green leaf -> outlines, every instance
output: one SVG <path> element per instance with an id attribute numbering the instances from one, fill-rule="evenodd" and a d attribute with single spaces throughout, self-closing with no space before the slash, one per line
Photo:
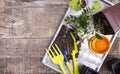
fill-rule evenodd
<path id="1" fill-rule="evenodd" d="M 70 17 L 66 17 L 65 22 L 67 23 L 65 24 L 70 24 L 71 22 Z"/>
<path id="2" fill-rule="evenodd" d="M 98 39 L 102 39 L 102 38 L 97 32 L 95 35 Z"/>
<path id="3" fill-rule="evenodd" d="M 92 12 L 95 13 L 100 10 L 102 9 L 102 8 L 101 4 L 97 1 L 94 1 L 93 4 L 92 8 L 93 8 Z"/>
<path id="4" fill-rule="evenodd" d="M 81 6 L 79 4 L 79 0 L 73 0 L 69 2 L 69 6 L 74 10 L 78 11 L 81 10 Z"/>

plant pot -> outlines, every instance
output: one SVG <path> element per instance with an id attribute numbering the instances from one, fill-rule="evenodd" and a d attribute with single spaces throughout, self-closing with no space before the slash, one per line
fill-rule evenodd
<path id="1" fill-rule="evenodd" d="M 107 62 L 108 68 L 111 72 L 112 71 L 113 74 L 119 74 L 120 72 L 120 59 L 116 58 L 113 58 L 115 59 L 110 60 Z"/>

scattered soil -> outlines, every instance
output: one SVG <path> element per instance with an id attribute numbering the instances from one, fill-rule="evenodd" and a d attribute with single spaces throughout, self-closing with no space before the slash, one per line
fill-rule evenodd
<path id="1" fill-rule="evenodd" d="M 62 29 L 59 31 L 58 37 L 57 35 L 56 39 L 53 44 L 58 44 L 56 45 L 61 46 L 67 50 L 68 55 L 67 56 L 68 60 L 70 60 L 72 58 L 71 55 L 73 48 L 74 50 L 73 45 L 73 41 L 71 36 L 70 33 L 73 33 L 74 37 L 75 35 L 76 40 L 79 40 L 79 37 L 75 34 L 73 30 L 64 25 L 60 28 Z M 78 49 L 80 46 L 80 42 L 78 45 Z M 79 54 L 76 54 L 76 58 L 78 55 Z"/>

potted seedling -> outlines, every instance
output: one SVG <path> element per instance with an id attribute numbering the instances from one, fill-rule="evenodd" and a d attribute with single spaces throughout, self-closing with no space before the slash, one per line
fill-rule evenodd
<path id="1" fill-rule="evenodd" d="M 82 14 L 81 14 L 77 16 L 71 15 L 67 17 L 66 18 L 65 20 L 66 24 L 70 26 L 80 38 L 81 40 L 82 41 L 88 37 L 89 35 L 93 34 L 98 31 L 102 29 L 103 29 L 102 25 L 95 25 L 97 26 L 93 25 L 93 19 L 92 18 L 93 14 L 93 10 L 89 8 L 86 9 L 83 9 L 83 10 Z"/>

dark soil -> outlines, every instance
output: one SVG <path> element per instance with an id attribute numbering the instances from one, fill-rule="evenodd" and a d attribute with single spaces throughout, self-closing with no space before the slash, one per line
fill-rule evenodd
<path id="1" fill-rule="evenodd" d="M 114 34 L 113 28 L 112 28 L 110 24 L 107 20 L 103 13 L 100 12 L 98 13 L 93 16 L 94 20 L 95 27 L 96 26 L 100 25 L 103 26 L 103 29 L 101 29 L 102 34 L 106 35 L 113 34 Z"/>
<path id="2" fill-rule="evenodd" d="M 57 44 L 59 47 L 61 46 L 66 49 L 68 54 L 67 57 L 70 61 L 71 57 L 72 59 L 71 55 L 73 48 L 74 50 L 73 45 L 73 41 L 71 36 L 70 33 L 73 33 L 74 37 L 75 35 L 76 40 L 79 40 L 79 37 L 75 34 L 73 30 L 64 25 L 60 28 L 62 29 L 60 30 L 58 35 L 55 40 L 53 44 Z M 78 50 L 80 46 L 80 42 L 78 45 Z M 77 58 L 78 53 L 76 56 Z"/>

